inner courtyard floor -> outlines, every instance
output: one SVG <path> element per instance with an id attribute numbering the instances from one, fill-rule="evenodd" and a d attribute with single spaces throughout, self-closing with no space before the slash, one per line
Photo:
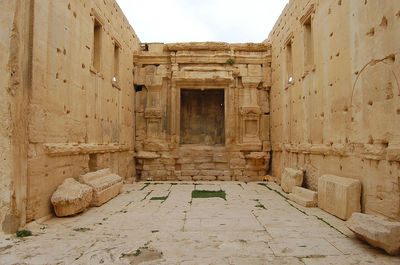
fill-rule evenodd
<path id="1" fill-rule="evenodd" d="M 100 207 L 93 207 L 82 213 L 68 218 L 53 218 L 28 224 L 26 229 L 32 231 L 32 236 L 20 238 L 8 235 L 0 235 L 0 264 L 400 264 L 400 257 L 390 257 L 380 250 L 370 247 L 357 239 L 346 227 L 344 222 L 317 208 L 305 208 L 287 200 L 286 195 L 277 184 L 269 182 L 255 183 L 233 182 L 147 182 L 124 185 L 122 194 Z M 214 193 L 193 193 L 194 190 L 217 191 Z M 211 196 L 219 197 L 203 198 Z"/>

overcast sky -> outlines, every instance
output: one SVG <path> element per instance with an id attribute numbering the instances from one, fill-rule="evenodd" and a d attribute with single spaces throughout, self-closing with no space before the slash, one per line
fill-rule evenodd
<path id="1" fill-rule="evenodd" d="M 235 43 L 238 42 L 261 42 L 266 39 L 268 35 L 285 6 L 290 0 L 116 0 L 126 16 L 142 42 L 162 42 L 166 43 L 177 42 L 204 41 L 219 41 Z"/>

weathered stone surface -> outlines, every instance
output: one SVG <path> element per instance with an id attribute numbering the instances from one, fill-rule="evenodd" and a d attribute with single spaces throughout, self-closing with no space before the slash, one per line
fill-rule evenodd
<path id="1" fill-rule="evenodd" d="M 199 174 L 199 170 L 182 170 L 181 173 L 182 176 L 192 176 L 197 175 Z"/>
<path id="2" fill-rule="evenodd" d="M 296 186 L 292 188 L 292 193 L 288 194 L 288 198 L 296 203 L 305 207 L 316 207 L 318 202 L 318 196 L 317 192 L 300 187 Z"/>
<path id="3" fill-rule="evenodd" d="M 61 262 L 70 264 L 199 264 L 304 265 L 380 264 L 391 265 L 399 265 L 400 257 L 392 257 L 380 251 L 373 249 L 356 239 L 343 236 L 339 231 L 350 233 L 345 227 L 345 222 L 326 213 L 320 209 L 303 209 L 309 216 L 305 215 L 291 207 L 284 199 L 273 191 L 254 183 L 246 183 L 203 182 L 196 186 L 197 190 L 226 191 L 226 201 L 220 198 L 191 198 L 193 182 L 186 185 L 163 183 L 147 186 L 142 181 L 123 186 L 127 194 L 110 202 L 100 210 L 95 209 L 77 218 L 66 220 L 55 218 L 46 222 L 46 229 L 42 230 L 44 224 L 34 222 L 25 227 L 36 235 L 23 241 L 13 240 L 5 240 L 6 236 L 0 235 L 0 264 L 56 264 Z M 313 216 L 322 217 L 337 229 L 333 229 Z M 91 246 L 96 242 L 93 251 L 82 251 L 82 246 Z M 169 196 L 164 202 L 151 200 L 154 197 Z M 160 255 L 151 255 L 145 250 L 163 254 L 160 260 Z M 274 189 L 280 188 L 272 182 L 267 184 Z M 103 249 L 110 249 L 111 254 L 105 254 Z M 266 209 L 254 206 L 263 204 Z M 149 241 L 149 237 L 158 239 Z"/>
<path id="4" fill-rule="evenodd" d="M 399 93 L 400 89 L 399 76 L 400 71 L 398 46 L 400 46 L 399 21 L 400 1 L 385 1 L 385 7 L 380 9 L 380 1 L 352 1 L 332 0 L 322 1 L 292 0 L 285 8 L 266 41 L 272 44 L 272 67 L 270 89 L 270 114 L 271 143 L 273 148 L 271 168 L 273 175 L 280 179 L 285 167 L 300 167 L 306 170 L 304 182 L 313 190 L 317 190 L 319 177 L 323 174 L 330 174 L 352 178 L 362 178 L 363 187 L 361 204 L 366 213 L 379 213 L 392 219 L 400 221 L 400 189 L 396 188 L 399 182 L 398 165 L 400 158 L 400 108 Z M 321 85 L 328 89 L 321 92 Z"/>
<path id="5" fill-rule="evenodd" d="M 142 159 L 153 159 L 158 158 L 161 156 L 155 152 L 141 151 L 139 151 L 136 156 L 137 158 Z"/>
<path id="6" fill-rule="evenodd" d="M 341 177 L 333 175 L 324 175 L 319 178 L 318 183 L 318 207 L 346 221 L 354 212 L 360 212 L 361 210 L 360 202 L 361 196 L 361 183 L 359 180 Z"/>
<path id="7" fill-rule="evenodd" d="M 399 19 L 400 1 L 386 0 L 383 7 L 381 1 L 326 1 L 292 0 L 286 7 L 265 43 L 232 44 L 215 42 L 165 44 L 161 43 L 142 44 L 114 0 L 94 1 L 50 1 L 16 0 L 5 2 L 1 9 L 0 66 L 0 113 L 0 225 L 14 229 L 18 223 L 23 224 L 50 214 L 50 196 L 64 179 L 111 166 L 123 179 L 153 176 L 173 180 L 173 170 L 181 171 L 185 163 L 196 164 L 193 169 L 229 170 L 235 177 L 244 174 L 245 180 L 258 180 L 269 168 L 270 151 L 272 146 L 272 174 L 280 180 L 284 167 L 302 168 L 306 170 L 305 185 L 316 190 L 321 172 L 362 179 L 364 184 L 362 206 L 366 213 L 378 213 L 400 221 L 400 191 L 397 171 L 400 158 L 400 107 L 398 98 L 399 84 Z M 198 137 L 197 146 L 185 146 L 185 138 L 192 139 Z M 134 154 L 143 150 L 157 152 L 136 158 Z M 203 97 L 201 108 L 190 108 Z M 183 90 L 193 95 L 182 99 Z M 253 153 L 265 151 L 264 159 Z M 209 168 L 208 163 L 215 163 L 215 168 Z M 146 164 L 143 160 L 152 160 L 153 164 Z M 167 155 L 158 159 L 160 153 Z"/>
<path id="8" fill-rule="evenodd" d="M 56 190 L 53 194 L 51 198 L 51 202 L 53 205 L 56 215 L 60 217 L 73 215 L 80 212 L 84 211 L 90 204 L 92 200 L 93 189 L 89 186 L 78 182 L 72 178 L 67 178 Z"/>
<path id="9" fill-rule="evenodd" d="M 266 153 L 262 152 L 252 152 L 247 155 L 246 156 L 247 159 L 261 160 L 265 158 L 266 158 Z"/>
<path id="10" fill-rule="evenodd" d="M 347 227 L 357 235 L 361 239 L 367 242 L 373 246 L 383 249 L 390 255 L 396 255 L 400 254 L 400 222 L 392 222 L 387 219 L 383 217 L 370 215 L 359 213 L 353 213 L 349 220 L 347 222 Z"/>
<path id="11" fill-rule="evenodd" d="M 208 175 L 206 176 L 193 176 L 192 180 L 193 179 L 195 181 L 214 181 L 218 178 L 216 176 L 212 176 Z"/>
<path id="12" fill-rule="evenodd" d="M 112 174 L 109 168 L 103 169 L 95 172 L 91 172 L 84 175 L 80 176 L 79 181 L 92 187 L 93 189 L 93 198 L 90 204 L 92 206 L 100 206 L 111 199 L 118 195 L 121 191 L 122 185 L 122 178 L 116 174 Z"/>
<path id="13" fill-rule="evenodd" d="M 288 193 L 292 192 L 293 187 L 297 186 L 301 186 L 303 181 L 303 176 L 304 174 L 302 170 L 298 170 L 290 168 L 285 168 L 281 179 L 281 186 L 284 191 Z"/>

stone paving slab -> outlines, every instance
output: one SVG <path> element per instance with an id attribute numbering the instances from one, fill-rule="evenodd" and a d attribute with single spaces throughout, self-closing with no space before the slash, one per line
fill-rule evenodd
<path id="1" fill-rule="evenodd" d="M 66 218 L 52 218 L 41 223 L 33 222 L 25 227 L 33 232 L 33 236 L 21 239 L 8 235 L 0 235 L 0 264 L 242 264 L 400 264 L 400 257 L 392 257 L 357 240 L 341 220 L 317 208 L 305 208 L 286 200 L 285 195 L 278 185 L 271 183 L 217 182 L 199 182 L 193 183 L 177 182 L 124 184 L 123 193 L 100 207 L 93 207 L 78 215 Z M 191 192 L 195 189 L 225 190 L 226 200 L 219 198 L 191 198 Z M 169 196 L 166 200 L 151 201 L 154 196 Z"/>

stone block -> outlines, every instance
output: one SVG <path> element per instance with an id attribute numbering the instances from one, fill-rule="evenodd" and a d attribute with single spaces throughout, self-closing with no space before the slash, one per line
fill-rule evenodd
<path id="1" fill-rule="evenodd" d="M 181 170 L 181 175 L 184 176 L 192 176 L 197 175 L 199 174 L 199 170 Z"/>
<path id="2" fill-rule="evenodd" d="M 228 170 L 229 168 L 229 164 L 227 163 L 216 163 L 215 165 L 215 169 L 218 170 Z"/>
<path id="3" fill-rule="evenodd" d="M 83 211 L 89 206 L 92 200 L 93 190 L 90 186 L 78 182 L 72 178 L 66 178 L 63 182 L 56 190 L 52 195 L 51 199 L 56 215 L 60 217 L 73 215 Z"/>
<path id="4" fill-rule="evenodd" d="M 194 163 L 211 163 L 213 159 L 213 157 L 211 156 L 201 156 L 197 157 L 194 157 L 193 160 Z"/>
<path id="5" fill-rule="evenodd" d="M 192 179 L 193 181 L 192 176 L 178 176 L 177 174 L 177 179 L 180 181 L 192 181 Z"/>
<path id="6" fill-rule="evenodd" d="M 341 177 L 333 175 L 324 175 L 319 178 L 318 183 L 318 207 L 346 221 L 354 212 L 360 212 L 361 208 L 360 202 L 361 192 L 361 181 L 354 179 Z"/>
<path id="7" fill-rule="evenodd" d="M 215 155 L 214 153 L 213 161 L 217 163 L 226 163 L 228 162 L 227 157 L 225 153 L 216 153 Z"/>
<path id="8" fill-rule="evenodd" d="M 93 198 L 90 204 L 92 206 L 100 206 L 106 202 L 110 200 L 116 196 L 121 192 L 122 184 L 123 182 L 121 177 L 115 174 L 111 173 L 110 169 L 109 168 L 105 169 L 99 170 L 95 172 L 91 172 L 84 175 L 80 176 L 79 181 L 84 184 L 91 186 L 93 189 Z"/>
<path id="9" fill-rule="evenodd" d="M 155 152 L 160 151 L 168 151 L 169 149 L 169 147 L 167 143 L 155 142 L 145 142 L 144 145 L 144 150 L 147 151 L 151 151 Z"/>
<path id="10" fill-rule="evenodd" d="M 207 176 L 216 176 L 223 175 L 223 171 L 215 170 L 201 170 L 200 173 L 200 175 Z"/>
<path id="11" fill-rule="evenodd" d="M 400 254 L 400 222 L 392 222 L 383 217 L 376 216 L 359 213 L 353 213 L 351 217 L 346 224 L 349 229 L 355 233 L 357 237 L 367 242 L 371 245 L 385 250 L 388 254 L 392 255 L 396 255 Z"/>
<path id="12" fill-rule="evenodd" d="M 230 160 L 230 168 L 235 169 L 240 169 L 244 168 L 246 164 L 246 160 L 244 159 L 238 158 L 234 158 Z"/>
<path id="13" fill-rule="evenodd" d="M 304 174 L 302 170 L 298 170 L 290 168 L 285 168 L 282 175 L 281 182 L 281 186 L 284 192 L 291 193 L 294 186 L 301 186 L 303 181 L 303 176 Z"/>
<path id="14" fill-rule="evenodd" d="M 193 176 L 193 180 L 196 181 L 214 181 L 216 180 L 216 176 Z"/>
<path id="15" fill-rule="evenodd" d="M 161 158 L 161 162 L 165 165 L 175 165 L 175 159 L 173 158 Z"/>
<path id="16" fill-rule="evenodd" d="M 246 175 L 246 176 L 254 178 L 258 178 L 258 171 L 254 170 L 246 170 L 248 169 L 244 170 L 244 175 Z"/>
<path id="17" fill-rule="evenodd" d="M 293 192 L 288 195 L 288 198 L 296 203 L 305 207 L 314 207 L 318 204 L 318 199 L 317 192 L 300 187 L 295 186 L 297 187 L 293 187 L 292 191 Z"/>
<path id="18" fill-rule="evenodd" d="M 206 170 L 211 169 L 215 169 L 215 164 L 213 163 L 205 163 L 197 165 L 198 170 L 199 169 Z"/>
<path id="19" fill-rule="evenodd" d="M 155 159 L 160 157 L 161 156 L 154 152 L 141 151 L 137 152 L 136 157 L 136 158 L 141 159 Z"/>
<path id="20" fill-rule="evenodd" d="M 181 167 L 182 170 L 191 170 L 195 169 L 195 164 L 182 164 Z"/>
<path id="21" fill-rule="evenodd" d="M 231 181 L 232 179 L 232 177 L 231 176 L 223 175 L 221 176 L 217 176 L 217 180 L 220 181 Z"/>
<path id="22" fill-rule="evenodd" d="M 252 152 L 247 155 L 246 156 L 247 159 L 258 160 L 264 160 L 265 156 L 266 158 L 266 153 L 264 152 Z"/>

